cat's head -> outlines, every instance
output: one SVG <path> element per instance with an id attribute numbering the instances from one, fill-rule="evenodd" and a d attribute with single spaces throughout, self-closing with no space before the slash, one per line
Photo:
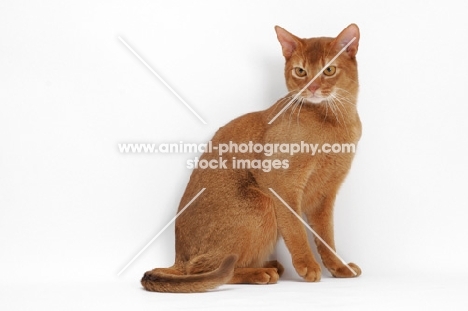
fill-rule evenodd
<path id="1" fill-rule="evenodd" d="M 278 39 L 282 47 L 282 51 L 286 60 L 285 71 L 286 83 L 289 91 L 296 93 L 301 90 L 319 73 L 318 77 L 301 93 L 301 97 L 306 99 L 310 103 L 317 104 L 334 98 L 347 97 L 356 97 L 358 86 L 357 65 L 355 57 L 357 53 L 359 44 L 359 28 L 354 23 L 345 28 L 336 38 L 330 38 L 326 37 L 303 39 L 299 38 L 278 26 L 275 27 Z M 354 41 L 326 68 L 326 64 L 332 60 L 354 37 Z"/>

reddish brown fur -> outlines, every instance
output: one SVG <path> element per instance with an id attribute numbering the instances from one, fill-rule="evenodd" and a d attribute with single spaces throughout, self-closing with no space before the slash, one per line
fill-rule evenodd
<path id="1" fill-rule="evenodd" d="M 299 153 L 292 156 L 281 153 L 268 157 L 262 154 L 250 153 L 230 153 L 222 156 L 228 160 L 227 167 L 232 168 L 232 158 L 243 159 L 277 159 L 289 161 L 289 169 L 272 169 L 269 173 L 258 169 L 194 169 L 179 206 L 179 211 L 203 188 L 207 188 L 176 221 L 176 256 L 174 265 L 169 268 L 158 268 L 146 273 L 142 280 L 143 287 L 149 291 L 176 292 L 196 292 L 205 291 L 225 283 L 239 283 L 262 284 L 276 283 L 283 270 L 278 262 L 265 262 L 274 249 L 277 239 L 281 234 L 292 257 L 293 264 L 298 274 L 308 281 L 320 281 L 321 270 L 312 253 L 304 226 L 267 188 L 272 188 L 299 214 L 304 213 L 310 225 L 334 249 L 333 222 L 333 206 L 337 192 L 349 170 L 354 154 L 350 153 L 327 154 L 323 153 L 314 155 Z M 293 105 L 270 125 L 267 124 L 289 100 L 284 98 L 268 109 L 239 117 L 218 130 L 212 140 L 214 146 L 231 141 L 237 143 L 298 143 L 302 141 L 321 144 L 328 143 L 357 143 L 361 134 L 361 125 L 356 109 L 356 102 L 358 89 L 356 60 L 359 38 L 359 31 L 356 25 L 350 25 L 336 38 L 321 38 L 299 39 L 278 26 L 276 30 L 286 60 L 285 71 L 286 83 L 290 93 L 298 92 L 353 36 L 357 39 L 333 64 L 337 68 L 334 76 L 321 75 L 302 95 L 307 99 L 315 91 L 326 97 L 333 92 L 341 97 L 341 102 L 335 106 L 325 102 L 317 103 L 305 102 L 299 107 Z M 354 276 L 332 253 L 316 240 L 318 251 L 325 266 L 336 277 L 350 277 Z M 303 80 L 292 73 L 298 65 L 308 72 Z M 217 159 L 219 154 L 205 152 L 200 159 Z M 357 265 L 349 264 L 359 276 L 361 271 Z"/>

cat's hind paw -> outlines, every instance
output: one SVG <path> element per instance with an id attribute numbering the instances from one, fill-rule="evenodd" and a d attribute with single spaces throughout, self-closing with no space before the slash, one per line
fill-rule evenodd
<path id="1" fill-rule="evenodd" d="M 272 260 L 274 261 L 269 261 L 264 264 L 264 268 L 276 268 L 277 270 L 278 275 L 281 277 L 284 271 L 284 269 L 283 265 L 276 260 Z"/>
<path id="2" fill-rule="evenodd" d="M 260 284 L 276 284 L 279 278 L 279 276 L 278 272 L 276 268 L 266 268 L 259 270 L 259 272 L 256 276 L 256 280 L 251 283 Z"/>
<path id="3" fill-rule="evenodd" d="M 237 268 L 234 270 L 234 274 L 232 278 L 229 283 L 232 284 L 274 284 L 278 282 L 279 276 L 277 268 L 270 267 L 268 268 Z"/>

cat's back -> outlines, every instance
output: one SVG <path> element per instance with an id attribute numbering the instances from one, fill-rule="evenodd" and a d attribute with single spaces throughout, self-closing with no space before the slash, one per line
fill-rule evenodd
<path id="1" fill-rule="evenodd" d="M 256 112 L 248 113 L 234 119 L 225 125 L 219 128 L 212 140 L 213 145 L 232 142 L 247 143 L 250 141 L 255 142 L 261 142 L 266 129 L 267 121 L 263 111 L 258 111 Z"/>

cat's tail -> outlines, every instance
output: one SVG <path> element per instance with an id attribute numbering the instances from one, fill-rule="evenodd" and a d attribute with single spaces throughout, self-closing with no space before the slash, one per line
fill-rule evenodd
<path id="1" fill-rule="evenodd" d="M 155 270 L 146 272 L 141 281 L 141 283 L 145 289 L 149 291 L 182 293 L 199 292 L 204 292 L 213 289 L 230 281 L 233 275 L 236 262 L 238 258 L 237 255 L 228 255 L 217 269 L 209 272 L 199 274 L 185 275 L 170 274 L 160 271 Z"/>

